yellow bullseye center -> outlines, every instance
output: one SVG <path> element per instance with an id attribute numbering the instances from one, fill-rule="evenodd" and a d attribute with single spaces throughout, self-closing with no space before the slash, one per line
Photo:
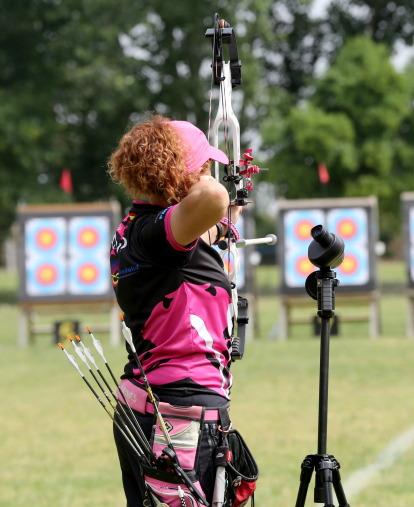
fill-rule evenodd
<path id="1" fill-rule="evenodd" d="M 50 283 L 55 277 L 55 272 L 53 268 L 49 267 L 43 267 L 39 272 L 39 279 L 44 283 Z"/>
<path id="2" fill-rule="evenodd" d="M 298 263 L 298 269 L 300 273 L 305 274 L 311 273 L 313 270 L 313 266 L 309 260 L 305 258 L 302 258 Z"/>
<path id="3" fill-rule="evenodd" d="M 344 222 L 340 224 L 339 230 L 339 234 L 345 237 L 348 237 L 354 234 L 355 230 L 355 227 L 353 223 L 349 221 L 344 221 Z"/>
<path id="4" fill-rule="evenodd" d="M 306 239 L 310 237 L 310 231 L 312 227 L 312 225 L 308 222 L 304 222 L 300 224 L 299 223 L 297 230 L 298 236 L 301 238 L 306 238 Z"/>
<path id="5" fill-rule="evenodd" d="M 92 266 L 85 266 L 81 269 L 80 274 L 80 276 L 83 282 L 92 282 L 96 277 L 96 269 Z"/>
<path id="6" fill-rule="evenodd" d="M 94 230 L 83 230 L 80 236 L 81 242 L 81 243 L 86 246 L 90 246 L 96 243 L 97 236 Z"/>
<path id="7" fill-rule="evenodd" d="M 344 260 L 341 266 L 341 268 L 344 272 L 349 273 L 355 270 L 356 264 L 356 262 L 354 258 L 345 256 Z"/>
<path id="8" fill-rule="evenodd" d="M 54 242 L 55 238 L 54 234 L 50 231 L 41 231 L 38 237 L 39 244 L 44 247 L 50 247 Z"/>

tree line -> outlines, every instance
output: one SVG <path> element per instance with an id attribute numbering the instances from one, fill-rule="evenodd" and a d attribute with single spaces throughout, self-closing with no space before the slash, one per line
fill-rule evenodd
<path id="1" fill-rule="evenodd" d="M 304 0 L 265 0 L 181 2 L 150 1 L 118 2 L 111 0 L 17 0 L 1 3 L 0 29 L 0 237 L 4 238 L 13 220 L 17 203 L 92 201 L 116 197 L 127 207 L 128 200 L 122 190 L 114 185 L 106 174 L 106 160 L 129 124 L 140 120 L 144 111 L 156 111 L 177 119 L 192 121 L 206 132 L 208 123 L 211 45 L 204 35 L 206 28 L 212 27 L 215 10 L 235 28 L 243 72 L 243 86 L 234 92 L 241 126 L 243 147 L 260 138 L 261 162 L 270 169 L 265 176 L 275 187 L 278 195 L 288 198 L 377 195 L 379 199 L 383 240 L 399 234 L 399 195 L 401 191 L 413 190 L 414 124 L 412 111 L 414 98 L 413 67 L 397 73 L 389 61 L 398 43 L 413 45 L 414 1 L 354 0 L 334 0 L 323 17 L 312 16 L 312 2 Z M 74 192 L 68 195 L 59 188 L 60 176 L 64 167 L 70 167 Z M 330 182 L 322 186 L 318 177 L 319 163 L 327 164 Z"/>

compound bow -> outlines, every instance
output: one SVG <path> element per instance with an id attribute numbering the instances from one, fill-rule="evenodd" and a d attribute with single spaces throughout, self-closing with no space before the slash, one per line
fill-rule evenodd
<path id="1" fill-rule="evenodd" d="M 208 140 L 210 135 L 213 85 L 219 86 L 219 102 L 217 114 L 213 126 L 213 145 L 218 148 L 219 126 L 223 122 L 225 150 L 230 162 L 225 168 L 223 180 L 228 186 L 229 197 L 231 205 L 244 206 L 251 202 L 247 200 L 249 193 L 253 189 L 252 174 L 258 174 L 261 169 L 256 165 L 252 165 L 253 158 L 252 149 L 246 149 L 241 159 L 240 156 L 240 126 L 232 107 L 232 90 L 242 84 L 241 65 L 239 58 L 236 37 L 234 30 L 225 20 L 221 20 L 216 12 L 214 19 L 214 27 L 207 30 L 205 36 L 212 39 L 213 58 L 211 66 L 212 70 L 208 133 Z M 245 340 L 245 327 L 248 322 L 248 300 L 237 294 L 236 279 L 240 269 L 240 262 L 238 249 L 253 244 L 276 244 L 276 236 L 270 234 L 265 238 L 249 239 L 239 239 L 229 227 L 226 239 L 219 243 L 222 259 L 227 255 L 228 269 L 224 268 L 232 285 L 232 298 L 234 315 L 237 326 L 238 337 L 233 336 L 231 355 L 233 361 L 243 357 Z M 233 157 L 229 156 L 229 126 L 231 126 L 233 146 Z M 223 53 L 224 45 L 228 45 L 229 53 L 229 61 L 225 62 Z M 219 182 L 219 164 L 215 161 L 215 178 Z M 231 209 L 229 205 L 228 222 L 231 223 Z M 235 198 L 232 200 L 232 190 L 235 186 Z M 230 271 L 230 263 L 233 258 L 233 269 Z"/>

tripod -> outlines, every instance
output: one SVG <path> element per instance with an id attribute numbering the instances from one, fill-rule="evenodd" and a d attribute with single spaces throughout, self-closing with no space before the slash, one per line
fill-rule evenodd
<path id="1" fill-rule="evenodd" d="M 311 234 L 314 240 L 309 247 L 308 255 L 311 262 L 320 269 L 308 276 L 305 286 L 307 292 L 313 299 L 317 300 L 318 308 L 317 314 L 321 319 L 320 375 L 319 382 L 318 442 L 317 454 L 307 455 L 301 465 L 300 485 L 295 507 L 304 507 L 309 484 L 314 470 L 315 476 L 314 503 L 323 503 L 325 507 L 334 507 L 332 485 L 339 502 L 339 507 L 350 507 L 348 503 L 342 486 L 340 472 L 340 464 L 333 455 L 327 454 L 327 422 L 328 400 L 329 362 L 330 330 L 330 319 L 334 316 L 335 304 L 335 287 L 339 285 L 336 274 L 331 268 L 339 266 L 343 260 L 344 244 L 340 237 L 327 231 L 320 225 L 311 229 Z"/>

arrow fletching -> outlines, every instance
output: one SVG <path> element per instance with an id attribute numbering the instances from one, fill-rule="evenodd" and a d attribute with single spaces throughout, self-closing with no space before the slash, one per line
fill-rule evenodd
<path id="1" fill-rule="evenodd" d="M 93 341 L 93 343 L 96 349 L 102 358 L 105 363 L 106 365 L 107 363 L 107 362 L 104 356 L 103 349 L 101 344 L 100 341 L 95 338 L 91 331 L 89 327 L 87 327 L 87 329 Z"/>
<path id="2" fill-rule="evenodd" d="M 74 356 L 68 354 L 67 352 L 61 344 L 59 343 L 58 345 L 65 354 L 68 360 L 72 365 L 78 372 L 81 376 L 81 377 L 85 377 L 84 376 L 79 367 L 74 357 Z"/>
<path id="3" fill-rule="evenodd" d="M 82 361 L 87 365 L 88 369 L 90 369 L 89 365 L 88 364 L 84 353 L 82 349 L 78 347 L 70 336 L 71 335 L 67 335 L 73 345 L 75 349 L 75 351 Z"/>
<path id="4" fill-rule="evenodd" d="M 122 323 L 122 332 L 125 339 L 130 346 L 133 352 L 136 352 L 135 345 L 134 347 L 133 341 L 132 334 L 130 330 L 126 325 L 124 320 L 121 314 L 119 314 L 120 319 Z"/>
<path id="5" fill-rule="evenodd" d="M 84 352 L 89 360 L 94 366 L 97 370 L 99 369 L 96 363 L 92 353 L 90 349 L 84 346 Z"/>
<path id="6" fill-rule="evenodd" d="M 92 353 L 90 349 L 85 346 L 77 334 L 76 337 L 76 338 L 81 345 L 84 353 L 89 360 L 94 366 L 96 369 L 97 370 L 99 369 L 96 363 Z"/>

